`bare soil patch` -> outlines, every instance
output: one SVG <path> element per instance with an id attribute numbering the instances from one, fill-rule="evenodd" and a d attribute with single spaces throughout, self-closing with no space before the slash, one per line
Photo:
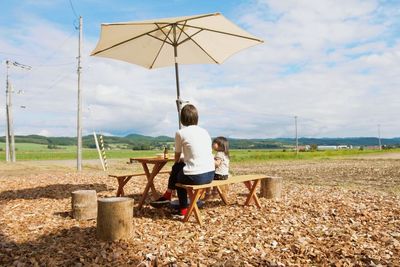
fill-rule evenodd
<path id="1" fill-rule="evenodd" d="M 391 159 L 352 159 L 348 160 L 305 161 L 280 161 L 233 165 L 232 170 L 235 174 L 254 173 L 263 173 L 282 176 L 284 180 L 283 200 L 279 201 L 260 199 L 263 208 L 243 207 L 245 187 L 241 185 L 231 186 L 229 197 L 231 205 L 225 207 L 219 199 L 207 202 L 201 212 L 206 226 L 201 227 L 194 222 L 184 223 L 173 220 L 169 210 L 155 209 L 145 205 L 142 211 L 135 210 L 132 221 L 135 229 L 134 235 L 127 241 L 111 242 L 99 242 L 95 236 L 96 220 L 79 222 L 70 217 L 71 202 L 69 193 L 78 189 L 96 189 L 99 197 L 114 196 L 116 189 L 116 181 L 108 178 L 98 171 L 98 164 L 94 162 L 85 163 L 85 171 L 78 175 L 68 164 L 23 162 L 13 166 L 0 164 L 0 266 L 153 266 L 279 266 L 330 265 L 336 266 L 365 265 L 400 266 L 400 161 Z M 128 184 L 126 191 L 137 203 L 145 184 L 144 178 L 136 178 Z M 161 191 L 165 189 L 167 177 L 161 174 L 156 180 L 156 187 Z M 119 162 L 120 166 L 126 166 L 125 162 Z"/>
<path id="2" fill-rule="evenodd" d="M 360 155 L 354 158 L 371 159 L 392 159 L 399 160 L 400 158 L 400 153 L 396 152 L 386 152 L 388 153 L 378 154 L 370 154 Z"/>

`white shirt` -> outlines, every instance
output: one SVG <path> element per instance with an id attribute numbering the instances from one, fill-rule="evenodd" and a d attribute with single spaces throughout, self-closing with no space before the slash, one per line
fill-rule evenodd
<path id="1" fill-rule="evenodd" d="M 215 159 L 220 159 L 221 162 L 220 165 L 216 167 L 215 172 L 216 174 L 223 175 L 229 175 L 229 159 L 224 152 L 218 151 L 215 156 Z"/>
<path id="2" fill-rule="evenodd" d="M 214 159 L 212 152 L 211 138 L 206 130 L 196 125 L 191 125 L 180 130 L 176 132 L 175 139 L 175 152 L 179 153 L 183 153 L 185 166 L 183 169 L 184 174 L 189 175 L 193 175 L 205 173 L 215 170 Z"/>

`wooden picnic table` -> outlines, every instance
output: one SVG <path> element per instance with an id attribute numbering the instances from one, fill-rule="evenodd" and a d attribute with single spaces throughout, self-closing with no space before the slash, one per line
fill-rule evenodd
<path id="1" fill-rule="evenodd" d="M 153 198 L 158 198 L 159 196 L 154 186 L 154 179 L 160 172 L 163 167 L 169 162 L 174 161 L 174 159 L 172 158 L 154 157 L 148 158 L 150 157 L 145 157 L 141 158 L 130 158 L 130 163 L 137 162 L 141 163 L 147 179 L 147 183 L 141 198 L 138 208 L 141 209 L 147 197 L 148 193 L 151 187 Z M 150 170 L 149 165 L 153 165 L 153 166 L 150 172 Z M 167 172 L 162 172 L 165 173 Z"/>

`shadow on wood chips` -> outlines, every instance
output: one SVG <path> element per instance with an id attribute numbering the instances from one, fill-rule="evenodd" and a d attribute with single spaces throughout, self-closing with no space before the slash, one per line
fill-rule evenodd
<path id="1" fill-rule="evenodd" d="M 90 258 L 92 262 L 102 265 L 108 264 L 112 261 L 114 266 L 121 264 L 127 264 L 127 262 L 120 262 L 119 256 L 111 253 L 113 245 L 120 247 L 128 247 L 129 245 L 123 241 L 111 242 L 103 242 L 96 239 L 96 228 L 94 227 L 74 227 L 67 229 L 63 229 L 57 232 L 41 236 L 38 240 L 19 243 L 12 241 L 0 232 L 0 251 L 1 263 L 18 266 L 39 266 L 58 266 L 62 263 L 63 266 L 79 266 L 79 263 Z M 132 256 L 129 265 L 136 265 L 140 263 L 140 256 Z"/>
<path id="2" fill-rule="evenodd" d="M 12 190 L 4 191 L 0 193 L 0 200 L 7 201 L 18 199 L 37 199 L 41 198 L 58 199 L 71 198 L 71 192 L 78 190 L 96 190 L 96 192 L 108 191 L 107 185 L 102 183 L 96 183 L 94 184 L 54 184 L 41 187 L 25 188 L 26 189 Z"/>

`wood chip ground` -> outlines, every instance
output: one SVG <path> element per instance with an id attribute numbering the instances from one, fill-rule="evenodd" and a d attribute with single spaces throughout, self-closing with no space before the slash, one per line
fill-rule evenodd
<path id="1" fill-rule="evenodd" d="M 67 166 L 60 170 L 29 165 L 17 164 L 18 171 L 9 165 L 0 165 L 0 210 L 0 266 L 400 266 L 400 160 L 380 159 L 346 159 L 348 160 L 286 161 L 264 162 L 245 164 L 233 164 L 232 169 L 233 174 L 260 173 L 282 176 L 284 180 L 283 197 L 281 201 L 273 201 L 260 198 L 263 209 L 242 206 L 246 190 L 242 184 L 231 186 L 229 195 L 230 205 L 225 207 L 220 200 L 210 200 L 201 210 L 205 226 L 201 227 L 192 219 L 191 223 L 183 223 L 173 219 L 170 211 L 166 209 L 155 209 L 146 204 L 141 212 L 135 209 L 133 218 L 134 234 L 128 241 L 102 242 L 96 239 L 96 220 L 78 221 L 71 218 L 71 192 L 80 189 L 95 189 L 99 197 L 115 196 L 116 181 L 107 177 L 92 166 L 85 166 L 85 172 L 78 174 Z M 135 207 L 145 186 L 144 178 L 133 178 L 124 191 L 135 200 Z M 167 180 L 167 175 L 160 175 L 156 180 L 156 187 L 160 192 L 164 190 Z"/>

